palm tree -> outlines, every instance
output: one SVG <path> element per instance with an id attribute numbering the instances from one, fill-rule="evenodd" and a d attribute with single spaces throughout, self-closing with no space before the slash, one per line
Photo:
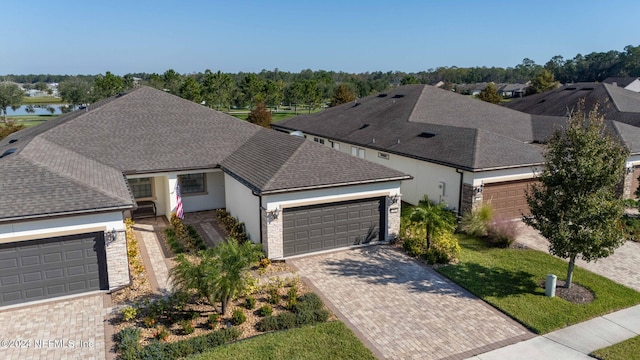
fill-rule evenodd
<path id="1" fill-rule="evenodd" d="M 444 231 L 452 231 L 455 229 L 456 221 L 455 217 L 452 212 L 446 209 L 444 203 L 432 203 L 425 194 L 424 200 L 420 200 L 418 205 L 412 209 L 409 217 L 412 222 L 425 226 L 426 234 L 426 243 L 427 249 L 431 249 L 432 239 L 438 233 Z"/>
<path id="2" fill-rule="evenodd" d="M 259 246 L 249 241 L 240 244 L 233 238 L 228 238 L 226 242 L 220 244 L 215 247 L 199 252 L 194 262 L 181 253 L 176 258 L 177 263 L 172 269 L 170 273 L 174 285 L 181 290 L 195 290 L 197 294 L 207 299 L 212 306 L 218 301 L 221 301 L 221 311 L 222 315 L 226 314 L 231 301 L 246 288 L 246 282 L 247 274 L 252 264 L 264 256 Z"/>

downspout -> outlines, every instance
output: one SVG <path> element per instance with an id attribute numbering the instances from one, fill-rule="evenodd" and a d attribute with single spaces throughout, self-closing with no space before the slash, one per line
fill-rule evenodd
<path id="1" fill-rule="evenodd" d="M 259 205 L 258 209 L 259 215 L 259 220 L 260 244 L 263 244 L 263 225 L 262 210 L 263 212 L 262 203 L 262 196 L 259 194 L 254 193 L 256 192 L 252 192 L 253 195 L 258 197 L 259 201 Z"/>
<path id="2" fill-rule="evenodd" d="M 459 194 L 458 211 L 458 216 L 461 216 L 462 214 L 462 207 L 463 187 L 463 179 L 464 173 L 459 170 L 461 169 L 455 168 L 456 172 L 460 174 Z"/>

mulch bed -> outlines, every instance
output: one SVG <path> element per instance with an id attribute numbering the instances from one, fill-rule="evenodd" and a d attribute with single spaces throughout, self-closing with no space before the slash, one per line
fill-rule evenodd
<path id="1" fill-rule="evenodd" d="M 584 304 L 591 303 L 594 299 L 594 294 L 588 289 L 574 282 L 569 289 L 565 287 L 566 282 L 563 280 L 557 280 L 556 285 L 556 296 L 572 303 L 577 304 Z M 541 281 L 539 285 L 544 289 L 546 281 Z"/>

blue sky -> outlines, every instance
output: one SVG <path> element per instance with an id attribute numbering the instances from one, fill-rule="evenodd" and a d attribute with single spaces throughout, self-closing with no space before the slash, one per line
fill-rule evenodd
<path id="1" fill-rule="evenodd" d="M 6 1 L 1 5 L 0 32 L 4 44 L 0 53 L 0 74 L 96 74 L 110 71 L 119 75 L 136 72 L 161 73 L 170 68 L 182 74 L 207 70 L 228 72 L 258 72 L 264 69 L 298 72 L 304 69 L 353 72 L 390 71 L 415 72 L 443 66 L 469 67 L 474 66 L 505 67 L 518 65 L 526 56 L 541 65 L 555 55 L 573 58 L 576 54 L 623 49 L 627 45 L 640 46 L 640 1 L 576 1 L 572 0 L 538 1 L 399 1 L 297 0 L 289 1 L 111 0 L 107 1 L 77 0 L 52 1 L 48 0 Z"/>

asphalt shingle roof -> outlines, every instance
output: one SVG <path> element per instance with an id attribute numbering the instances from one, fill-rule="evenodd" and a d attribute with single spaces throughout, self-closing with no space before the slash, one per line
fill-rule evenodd
<path id="1" fill-rule="evenodd" d="M 544 131 L 535 130 L 531 115 L 508 109 L 427 85 L 406 85 L 391 90 L 386 93 L 360 99 L 355 102 L 327 109 L 315 114 L 298 116 L 275 124 L 274 128 L 288 131 L 299 130 L 307 133 L 432 162 L 472 171 L 528 165 L 543 162 L 541 147 L 531 144 L 545 135 Z"/>
<path id="2" fill-rule="evenodd" d="M 161 91 L 146 87 L 142 87 L 46 122 L 38 126 L 15 133 L 0 141 L 0 155 L 10 148 L 14 152 L 0 159 L 0 221 L 21 218 L 134 207 L 134 200 L 129 191 L 124 175 L 211 168 L 224 166 L 260 192 L 326 186 L 335 186 L 362 181 L 387 181 L 390 177 L 408 178 L 399 172 L 333 151 L 322 146 L 257 126 Z"/>

